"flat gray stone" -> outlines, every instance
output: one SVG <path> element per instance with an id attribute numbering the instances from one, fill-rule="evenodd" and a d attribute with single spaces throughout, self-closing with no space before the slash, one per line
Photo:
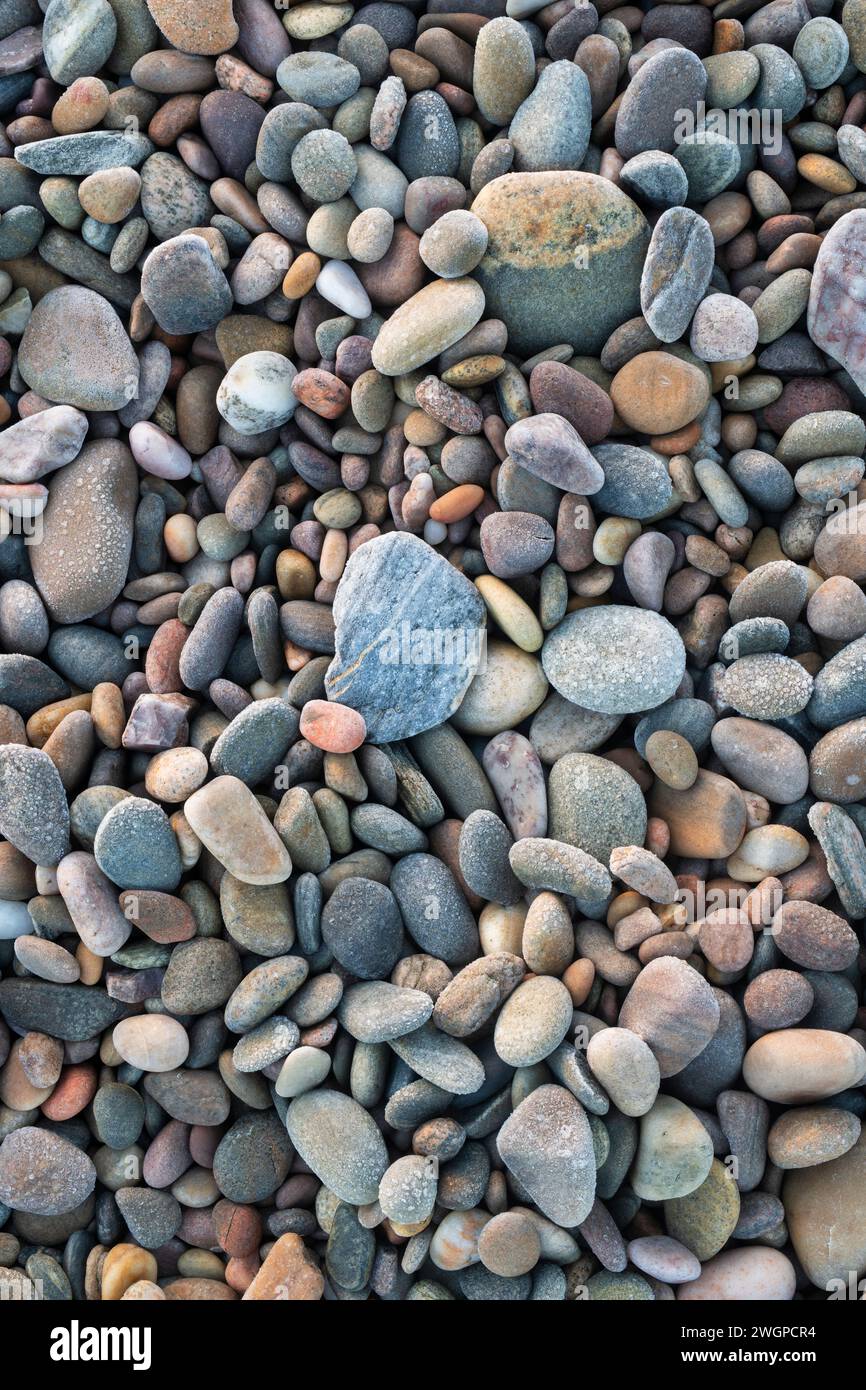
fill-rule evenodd
<path id="1" fill-rule="evenodd" d="M 358 549 L 348 563 L 337 590 L 333 608 L 336 631 L 336 652 L 325 679 L 328 696 L 359 711 L 364 716 L 369 742 L 384 743 L 405 739 L 444 722 L 459 706 L 482 657 L 481 633 L 485 610 L 476 588 L 424 541 L 407 532 L 396 532 L 374 539 Z"/>

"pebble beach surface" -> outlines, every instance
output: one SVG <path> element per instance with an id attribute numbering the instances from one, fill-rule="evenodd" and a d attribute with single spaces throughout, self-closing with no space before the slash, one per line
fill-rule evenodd
<path id="1" fill-rule="evenodd" d="M 0 7 L 0 1295 L 54 1300 L 815 1301 L 844 1297 L 866 1271 L 866 1017 L 862 931 L 866 915 L 866 0 L 757 0 L 633 5 L 593 0 L 6 0 Z"/>

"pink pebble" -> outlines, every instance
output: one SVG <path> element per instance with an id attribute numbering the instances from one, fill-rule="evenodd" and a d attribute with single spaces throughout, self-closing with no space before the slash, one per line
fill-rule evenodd
<path id="1" fill-rule="evenodd" d="M 363 744 L 366 734 L 364 717 L 350 707 L 326 700 L 315 699 L 307 702 L 302 711 L 300 722 L 300 733 L 313 745 L 325 751 L 340 754 L 352 752 Z"/>
<path id="2" fill-rule="evenodd" d="M 145 471 L 168 480 L 179 480 L 190 475 L 192 464 L 191 457 L 187 451 L 164 431 L 149 421 L 140 421 L 131 428 L 129 435 L 129 444 L 136 461 Z"/>

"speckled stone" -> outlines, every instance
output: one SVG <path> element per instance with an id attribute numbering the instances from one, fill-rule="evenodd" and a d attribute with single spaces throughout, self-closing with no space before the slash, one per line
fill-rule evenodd
<path id="1" fill-rule="evenodd" d="M 666 619 L 649 611 L 611 605 L 570 613 L 546 639 L 541 653 L 545 674 L 560 694 L 582 707 L 602 713 L 628 713 L 651 709 L 670 698 L 680 683 L 685 667 L 685 652 L 680 637 Z"/>

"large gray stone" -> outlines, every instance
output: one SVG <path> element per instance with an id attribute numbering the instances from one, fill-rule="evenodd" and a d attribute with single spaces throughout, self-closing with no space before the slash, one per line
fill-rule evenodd
<path id="1" fill-rule="evenodd" d="M 325 679 L 328 697 L 357 709 L 366 720 L 368 740 L 379 744 L 404 739 L 442 723 L 458 707 L 478 667 L 483 648 L 484 605 L 475 587 L 424 541 L 408 532 L 394 532 L 370 541 L 355 552 L 340 581 L 333 607 L 336 630 L 336 651 Z"/>

